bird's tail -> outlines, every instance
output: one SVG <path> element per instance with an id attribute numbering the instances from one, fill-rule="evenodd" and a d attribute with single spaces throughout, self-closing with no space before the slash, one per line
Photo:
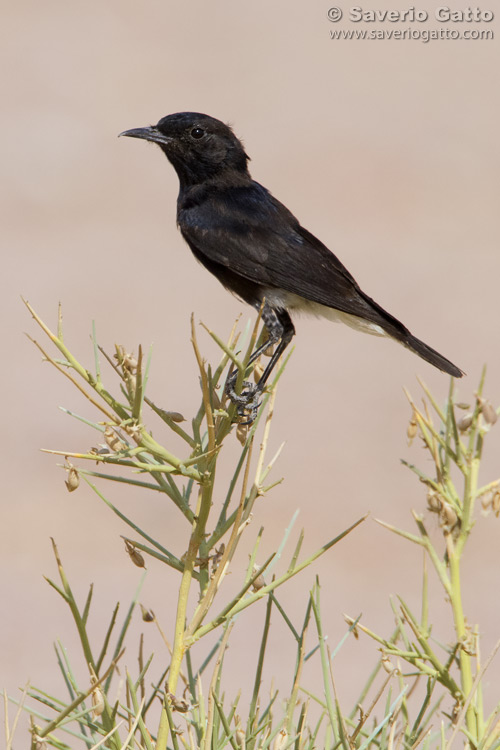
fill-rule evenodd
<path id="1" fill-rule="evenodd" d="M 450 361 L 426 344 L 408 332 L 404 338 L 399 338 L 402 344 L 417 354 L 425 360 L 447 374 L 458 378 L 463 376 L 465 373 Z"/>
<path id="2" fill-rule="evenodd" d="M 388 335 L 392 337 L 409 349 L 434 366 L 444 372 L 454 377 L 458 378 L 463 376 L 464 372 L 450 361 L 435 350 L 413 335 L 400 321 L 390 314 L 379 305 L 375 301 L 359 290 L 360 294 L 366 305 L 366 311 L 364 317 L 379 326 Z"/>

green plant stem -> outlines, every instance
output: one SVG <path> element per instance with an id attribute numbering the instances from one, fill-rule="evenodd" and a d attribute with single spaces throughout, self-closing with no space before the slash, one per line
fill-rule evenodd
<path id="1" fill-rule="evenodd" d="M 191 638 L 203 621 L 212 604 L 225 571 L 228 563 L 237 544 L 240 533 L 240 522 L 244 507 L 252 451 L 250 447 L 248 454 L 240 501 L 235 521 L 233 525 L 232 534 L 216 570 L 211 579 L 204 593 L 189 625 L 185 632 L 186 639 Z"/>
<path id="2" fill-rule="evenodd" d="M 190 639 L 188 645 L 190 646 L 195 642 L 257 601 L 263 598 L 306 568 L 315 560 L 326 552 L 366 519 L 365 515 L 344 531 L 324 545 L 312 555 L 294 568 L 252 594 L 244 596 L 258 576 L 263 573 L 275 555 L 271 556 L 268 560 L 245 585 L 232 602 L 227 605 L 213 620 L 199 628 Z"/>
<path id="3" fill-rule="evenodd" d="M 185 559 L 183 574 L 179 591 L 172 656 L 168 679 L 168 685 L 161 714 L 157 741 L 156 750 L 165 750 L 167 745 L 169 721 L 166 705 L 169 699 L 167 692 L 175 693 L 176 688 L 186 647 L 185 637 L 186 617 L 189 594 L 193 577 L 194 569 L 200 548 L 205 538 L 206 524 L 212 501 L 213 475 L 207 472 L 211 477 L 210 481 L 206 481 L 200 488 L 198 505 L 188 549 Z"/>
<path id="4" fill-rule="evenodd" d="M 322 627 L 322 623 L 320 611 L 320 587 L 318 579 L 317 579 L 314 587 L 310 594 L 313 613 L 315 619 L 320 649 L 322 671 L 324 692 L 331 728 L 334 733 L 334 741 L 338 742 L 338 718 L 335 709 L 334 702 L 334 698 L 332 694 L 330 682 L 330 662 Z"/>
<path id="5" fill-rule="evenodd" d="M 100 381 L 95 379 L 76 359 L 69 350 L 63 343 L 62 339 L 57 336 L 46 326 L 26 300 L 22 299 L 32 316 L 48 337 L 65 357 L 68 365 L 78 373 L 82 379 L 90 385 L 101 397 L 122 419 L 127 419 L 129 415 L 124 407 L 112 398 L 110 394 L 105 390 Z M 85 391 L 55 360 L 45 353 L 39 344 L 35 340 L 31 339 L 44 355 L 50 363 L 54 365 L 61 372 L 69 377 L 78 389 L 102 411 L 105 411 L 102 406 L 93 400 Z"/>
<path id="6" fill-rule="evenodd" d="M 459 656 L 460 662 L 461 686 L 465 701 L 470 694 L 473 686 L 472 661 L 471 657 L 467 650 L 468 633 L 463 609 L 461 585 L 460 566 L 461 559 L 472 525 L 474 502 L 477 495 L 477 484 L 480 459 L 478 455 L 474 455 L 473 450 L 469 450 L 466 460 L 466 465 L 460 535 L 454 543 L 451 533 L 447 535 L 447 549 L 451 591 L 450 597 L 457 640 L 461 646 Z M 474 739 L 478 739 L 478 719 L 475 699 L 469 702 L 465 718 L 468 731 Z"/>
<path id="7" fill-rule="evenodd" d="M 477 495 L 477 488 L 480 460 L 478 456 L 471 457 L 468 462 L 469 466 L 465 476 L 463 507 L 461 517 L 461 531 L 456 543 L 456 554 L 460 558 L 472 527 L 472 518 L 475 499 Z"/>
<path id="8" fill-rule="evenodd" d="M 447 550 L 449 563 L 451 587 L 451 603 L 457 640 L 460 644 L 460 650 L 459 654 L 462 692 L 466 701 L 472 689 L 473 681 L 471 661 L 471 657 L 466 650 L 467 631 L 463 609 L 462 601 L 460 571 L 460 558 L 450 534 L 447 540 Z M 466 722 L 468 730 L 473 737 L 477 739 L 477 724 L 473 701 L 471 701 L 466 712 Z"/>
<path id="9" fill-rule="evenodd" d="M 203 581 L 202 575 L 204 571 L 200 570 L 200 585 L 204 596 L 190 627 L 186 631 L 186 618 L 188 598 L 197 558 L 200 553 L 202 560 L 206 553 L 205 529 L 211 505 L 216 463 L 216 450 L 229 430 L 229 420 L 226 428 L 216 439 L 213 421 L 213 414 L 210 401 L 208 381 L 203 361 L 198 348 L 193 319 L 191 320 L 192 342 L 201 376 L 204 405 L 208 431 L 208 446 L 210 457 L 199 462 L 200 472 L 204 480 L 200 488 L 199 500 L 191 537 L 186 557 L 179 593 L 172 658 L 168 682 L 168 692 L 175 692 L 177 681 L 185 651 L 194 641 L 192 635 L 198 628 L 215 594 L 219 578 L 225 568 L 224 559 L 220 563 L 219 573 L 214 576 L 211 583 L 213 591 L 204 591 L 209 584 L 206 570 Z M 251 453 L 251 449 L 248 454 L 241 500 L 230 542 L 225 554 L 229 556 L 238 536 L 238 528 L 245 497 Z M 158 734 L 157 749 L 161 750 L 165 747 L 168 736 L 166 729 L 168 718 L 167 712 L 163 709 Z"/>

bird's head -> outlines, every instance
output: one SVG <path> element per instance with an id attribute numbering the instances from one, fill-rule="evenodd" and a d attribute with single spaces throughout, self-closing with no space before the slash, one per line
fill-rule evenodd
<path id="1" fill-rule="evenodd" d="M 158 144 L 174 167 L 178 175 L 182 187 L 187 187 L 220 176 L 228 172 L 238 172 L 247 175 L 247 164 L 248 158 L 241 142 L 235 135 L 230 127 L 221 121 L 201 113 L 183 112 L 164 116 L 156 125 L 124 131 L 119 135 L 144 139 Z"/>

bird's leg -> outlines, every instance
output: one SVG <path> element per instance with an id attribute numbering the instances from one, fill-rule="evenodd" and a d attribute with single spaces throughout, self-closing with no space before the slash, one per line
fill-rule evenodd
<path id="1" fill-rule="evenodd" d="M 238 416 L 247 418 L 243 424 L 250 424 L 255 420 L 260 404 L 259 398 L 274 367 L 283 352 L 291 340 L 295 332 L 294 326 L 286 310 L 275 310 L 265 303 L 262 309 L 261 315 L 269 337 L 251 356 L 248 363 L 250 365 L 255 362 L 262 353 L 271 345 L 278 344 L 258 383 L 253 385 L 247 381 L 244 382 L 241 394 L 236 393 L 235 388 L 237 377 L 237 370 L 230 373 L 226 382 L 225 391 L 229 398 L 237 406 Z"/>
<path id="2" fill-rule="evenodd" d="M 248 366 L 254 363 L 268 347 L 277 343 L 281 340 L 284 328 L 280 322 L 276 312 L 265 303 L 262 309 L 261 316 L 269 336 L 267 340 L 253 352 L 248 362 Z M 237 370 L 233 370 L 229 375 L 226 384 L 225 391 L 231 401 L 240 407 L 245 407 L 249 405 L 258 391 L 258 386 L 252 384 L 248 381 L 243 382 L 241 394 L 236 393 L 235 388 L 238 372 Z"/>

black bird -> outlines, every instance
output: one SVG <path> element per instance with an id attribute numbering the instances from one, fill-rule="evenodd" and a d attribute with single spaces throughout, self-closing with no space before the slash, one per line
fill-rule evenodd
<path id="1" fill-rule="evenodd" d="M 369 333 L 392 337 L 439 369 L 455 377 L 461 377 L 464 373 L 446 358 L 411 334 L 406 327 L 363 292 L 351 274 L 328 248 L 300 224 L 291 212 L 250 176 L 247 163 L 249 159 L 242 144 L 228 125 L 205 114 L 184 112 L 165 116 L 156 125 L 124 131 L 121 135 L 144 139 L 158 144 L 176 170 L 180 184 L 177 206 L 177 225 L 195 256 L 226 288 L 257 309 L 262 308 L 262 317 L 270 339 L 252 355 L 252 362 L 271 344 L 278 345 L 257 386 L 246 385 L 240 397 L 234 391 L 235 373 L 228 380 L 225 390 L 238 407 L 239 414 L 247 416 L 250 423 L 256 416 L 259 396 L 275 364 L 296 332 L 289 314 L 298 311 L 319 315 Z"/>

